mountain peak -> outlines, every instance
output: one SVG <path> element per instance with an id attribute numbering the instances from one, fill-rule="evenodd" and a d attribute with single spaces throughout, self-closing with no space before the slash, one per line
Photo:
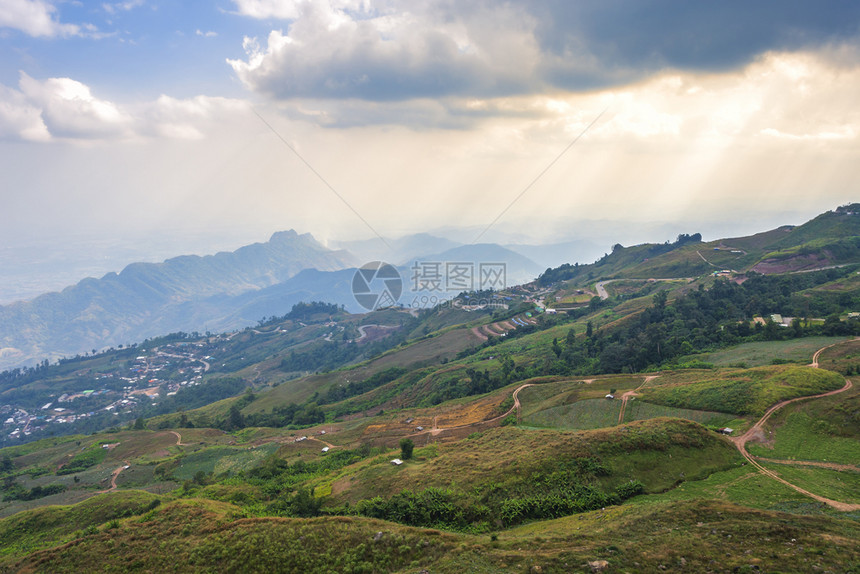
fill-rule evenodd
<path id="1" fill-rule="evenodd" d="M 269 241 L 273 243 L 278 242 L 291 241 L 299 237 L 299 235 L 294 229 L 288 229 L 290 230 L 278 231 L 272 234 Z M 309 233 L 304 235 L 310 235 Z"/>

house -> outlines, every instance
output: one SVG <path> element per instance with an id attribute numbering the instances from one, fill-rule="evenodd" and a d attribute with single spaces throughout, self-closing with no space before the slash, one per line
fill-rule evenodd
<path id="1" fill-rule="evenodd" d="M 728 427 L 725 427 L 718 429 L 718 432 L 725 435 L 730 435 L 732 434 L 734 429 Z"/>
<path id="2" fill-rule="evenodd" d="M 416 429 L 418 431 L 423 431 L 424 429 L 424 427 L 422 426 L 417 426 Z"/>
<path id="3" fill-rule="evenodd" d="M 327 453 L 330 449 L 327 445 L 326 447 L 323 447 L 321 451 L 323 453 Z"/>
<path id="4" fill-rule="evenodd" d="M 606 399 L 610 399 L 610 400 L 615 398 L 614 395 L 610 394 L 606 394 L 605 397 Z"/>
<path id="5" fill-rule="evenodd" d="M 393 459 L 390 462 L 392 465 L 399 466 L 403 464 L 403 462 L 401 459 L 397 458 Z"/>

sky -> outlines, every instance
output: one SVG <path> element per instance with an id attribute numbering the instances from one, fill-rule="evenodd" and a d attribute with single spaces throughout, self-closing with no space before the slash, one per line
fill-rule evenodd
<path id="1" fill-rule="evenodd" d="M 36 245 L 44 249 L 72 245 L 81 236 L 145 247 L 176 237 L 176 255 L 200 245 L 264 240 L 274 231 L 293 228 L 327 241 L 460 228 L 462 237 L 552 242 L 611 231 L 624 243 L 675 239 L 668 229 L 718 238 L 798 223 L 858 198 L 860 133 L 860 3 L 836 0 L 825 2 L 724 0 L 720 2 L 522 0 L 469 2 L 406 0 L 138 0 L 95 2 L 72 0 L 0 0 L 0 251 Z"/>

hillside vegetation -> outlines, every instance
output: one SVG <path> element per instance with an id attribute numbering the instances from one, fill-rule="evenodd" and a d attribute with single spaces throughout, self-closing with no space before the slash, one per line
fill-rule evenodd
<path id="1" fill-rule="evenodd" d="M 616 247 L 593 265 L 567 265 L 548 270 L 535 282 L 497 292 L 461 293 L 452 303 L 420 311 L 394 307 L 356 316 L 327 301 L 304 302 L 241 331 L 222 334 L 176 333 L 124 348 L 3 373 L 0 380 L 6 447 L 0 450 L 0 572 L 487 572 L 860 572 L 860 385 L 850 381 L 860 370 L 857 204 L 825 214 L 802 226 L 781 228 L 748 237 L 702 243 L 700 234 L 680 234 L 675 242 Z"/>
<path id="2" fill-rule="evenodd" d="M 641 391 L 644 398 L 649 401 L 670 406 L 701 410 L 725 412 L 740 415 L 762 415 L 768 407 L 781 401 L 798 397 L 823 393 L 837 389 L 844 385 L 844 379 L 836 373 L 806 367 L 786 366 L 772 366 L 704 376 L 699 381 L 683 384 L 650 386 Z"/>

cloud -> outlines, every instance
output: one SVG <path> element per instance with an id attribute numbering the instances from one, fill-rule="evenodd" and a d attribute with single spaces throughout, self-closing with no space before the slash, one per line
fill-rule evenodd
<path id="1" fill-rule="evenodd" d="M 273 30 L 262 47 L 255 38 L 246 38 L 244 44 L 247 60 L 228 60 L 240 80 L 250 89 L 279 98 L 308 97 L 342 99 L 357 98 L 370 101 L 392 101 L 468 94 L 489 96 L 523 92 L 536 80 L 533 74 L 537 61 L 537 47 L 530 29 L 531 20 L 525 11 L 506 6 L 451 7 L 447 10 L 431 10 L 419 3 L 407 10 L 371 10 L 360 5 L 350 7 L 324 2 L 296 2 L 288 12 L 296 16 L 287 33 Z"/>
<path id="2" fill-rule="evenodd" d="M 564 0 L 546 0 L 532 5 L 538 24 L 535 31 L 548 65 L 547 72 L 557 85 L 576 88 L 588 80 L 571 70 L 570 62 L 583 58 L 599 62 L 601 71 L 591 81 L 611 81 L 614 75 L 621 77 L 648 74 L 664 68 L 704 71 L 718 71 L 744 66 L 765 52 L 805 50 L 833 42 L 858 41 L 860 4 L 846 0 L 833 2 L 824 7 L 820 3 L 803 0 L 787 0 L 778 4 L 729 0 L 717 3 L 696 3 L 661 0 L 647 3 L 623 0 L 609 0 L 598 3 L 568 2 Z"/>
<path id="3" fill-rule="evenodd" d="M 234 0 L 239 14 L 260 19 L 274 18 L 281 19 L 291 19 L 296 18 L 299 14 L 299 7 L 300 1 L 288 0 Z"/>
<path id="4" fill-rule="evenodd" d="M 21 72 L 18 91 L 0 84 L 0 139 L 47 142 L 52 140 L 72 142 L 99 141 L 135 141 L 143 139 L 199 140 L 219 130 L 234 129 L 250 123 L 247 103 L 227 98 L 201 96 L 185 99 L 178 99 L 163 95 L 154 101 L 121 105 L 95 96 L 89 86 L 69 78 L 53 78 L 37 80 Z"/>
<path id="5" fill-rule="evenodd" d="M 19 84 L 22 92 L 30 101 L 41 109 L 41 116 L 49 132 L 55 137 L 77 139 L 82 139 L 129 136 L 132 120 L 130 116 L 119 109 L 114 103 L 94 97 L 89 87 L 70 78 L 51 78 L 43 81 L 39 81 L 22 72 Z"/>
<path id="6" fill-rule="evenodd" d="M 213 31 L 208 31 L 204 32 L 199 29 L 197 29 L 194 33 L 198 36 L 209 38 L 216 37 L 218 36 L 218 33 Z"/>
<path id="7" fill-rule="evenodd" d="M 245 102 L 225 98 L 201 96 L 187 99 L 178 99 L 163 94 L 153 103 L 145 105 L 141 111 L 143 123 L 142 133 L 152 137 L 172 139 L 201 140 L 216 129 L 231 129 L 231 124 L 247 124 L 249 108 Z"/>
<path id="8" fill-rule="evenodd" d="M 287 28 L 272 30 L 266 39 L 245 38 L 246 58 L 228 60 L 238 78 L 251 90 L 282 100 L 305 98 L 386 102 L 426 98 L 481 98 L 542 93 L 553 90 L 585 92 L 634 83 L 666 70 L 713 72 L 742 68 L 766 52 L 806 51 L 832 45 L 858 45 L 860 4 L 843 0 L 823 7 L 818 3 L 793 0 L 776 5 L 735 0 L 706 4 L 660 0 L 648 3 L 617 0 L 595 3 L 560 0 L 458 3 L 385 0 L 377 3 L 330 0 L 233 0 L 239 13 L 253 18 L 283 20 Z"/>
<path id="9" fill-rule="evenodd" d="M 126 12 L 145 4 L 145 0 L 129 0 L 124 2 L 110 3 L 103 3 L 102 6 L 106 12 L 113 15 L 119 12 Z"/>
<path id="10" fill-rule="evenodd" d="M 61 23 L 56 18 L 56 7 L 50 3 L 43 0 L 0 0 L 0 28 L 6 27 L 19 30 L 33 37 L 60 37 L 77 35 L 80 31 L 79 26 Z"/>
<path id="11" fill-rule="evenodd" d="M 0 85 L 0 139 L 32 141 L 46 141 L 51 138 L 47 128 L 41 118 L 40 109 L 30 104 L 22 93 Z"/>

